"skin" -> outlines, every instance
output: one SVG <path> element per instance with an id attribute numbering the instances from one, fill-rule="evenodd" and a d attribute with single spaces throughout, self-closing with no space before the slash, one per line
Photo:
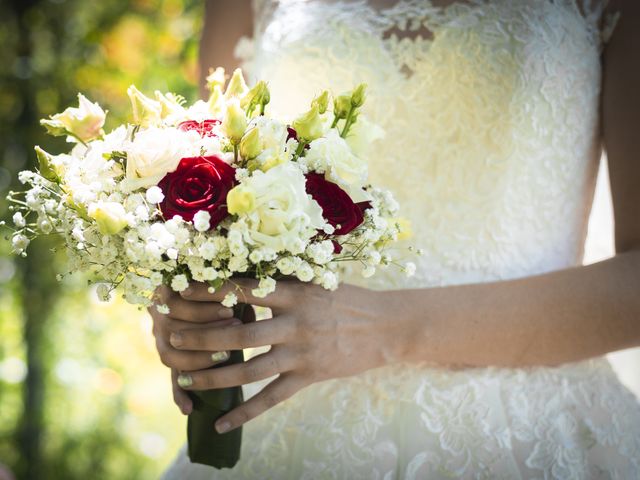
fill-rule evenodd
<path id="1" fill-rule="evenodd" d="M 182 294 L 161 290 L 161 300 L 169 305 L 172 314 L 165 316 L 151 308 L 160 357 L 173 371 L 175 401 L 186 414 L 193 407 L 184 389 L 211 389 L 244 384 L 279 375 L 258 394 L 216 422 L 217 430 L 233 429 L 265 412 L 305 387 L 319 381 L 358 374 L 369 369 L 400 362 L 418 363 L 427 362 L 449 368 L 493 366 L 506 367 L 550 366 L 587 359 L 640 344 L 640 157 L 640 138 L 633 127 L 640 124 L 640 95 L 636 92 L 640 79 L 640 30 L 640 3 L 630 0 L 611 1 L 608 9 L 621 12 L 619 23 L 603 54 L 603 86 L 601 99 L 602 143 L 607 152 L 615 221 L 616 256 L 597 263 L 514 280 L 436 288 L 378 292 L 343 284 L 335 293 L 296 281 L 279 281 L 277 291 L 264 299 L 253 298 L 249 292 L 256 282 L 244 281 L 209 294 L 204 285 L 194 284 Z M 274 318 L 232 325 L 231 310 L 221 308 L 220 301 L 230 289 L 237 293 L 241 301 L 271 308 Z M 211 352 L 270 345 L 270 350 L 242 364 L 212 369 Z M 178 370 L 182 372 L 182 388 L 177 385 Z"/>

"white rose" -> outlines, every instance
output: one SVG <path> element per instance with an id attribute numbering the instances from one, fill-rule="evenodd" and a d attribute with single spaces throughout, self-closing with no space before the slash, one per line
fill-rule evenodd
<path id="1" fill-rule="evenodd" d="M 371 151 L 376 141 L 385 138 L 385 131 L 379 126 L 371 122 L 363 115 L 359 115 L 355 124 L 353 124 L 346 139 L 347 144 L 350 146 L 354 154 L 363 158 L 366 158 Z"/>
<path id="2" fill-rule="evenodd" d="M 123 205 L 119 203 L 99 201 L 89 205 L 88 212 L 89 217 L 95 220 L 101 233 L 104 235 L 113 235 L 118 233 L 128 225 L 127 213 Z"/>
<path id="3" fill-rule="evenodd" d="M 337 130 L 332 129 L 323 137 L 311 142 L 310 147 L 305 156 L 305 161 L 312 169 L 325 173 L 326 179 L 338 184 L 349 193 L 354 202 L 366 201 L 370 199 L 361 188 L 366 182 L 368 174 L 367 163 L 353 154 L 352 150 L 344 139 L 338 134 Z"/>
<path id="4" fill-rule="evenodd" d="M 200 138 L 199 134 L 194 131 L 185 132 L 171 128 L 162 129 L 162 128 L 151 127 L 137 133 L 133 141 L 126 146 L 127 158 L 126 180 L 125 190 L 131 190 L 156 185 L 166 174 L 175 170 L 182 158 L 196 155 L 198 154 L 196 145 Z"/>
<path id="5" fill-rule="evenodd" d="M 305 177 L 296 165 L 292 163 L 286 163 L 270 169 L 266 174 L 258 170 L 249 178 L 244 181 L 241 186 L 253 198 L 251 209 L 240 214 L 240 219 L 246 226 L 245 233 L 248 242 L 267 247 L 277 252 L 287 250 L 291 246 L 305 241 L 315 235 L 317 229 L 322 229 L 325 223 L 320 206 L 305 191 Z"/>

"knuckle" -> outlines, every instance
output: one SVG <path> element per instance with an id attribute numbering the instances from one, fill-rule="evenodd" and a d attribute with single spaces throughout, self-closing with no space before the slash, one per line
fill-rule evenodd
<path id="1" fill-rule="evenodd" d="M 261 368 L 257 365 L 248 365 L 243 373 L 243 379 L 245 383 L 252 382 L 261 379 Z"/>
<path id="2" fill-rule="evenodd" d="M 216 387 L 216 383 L 215 377 L 211 373 L 207 373 L 207 374 L 202 375 L 200 384 L 207 389 L 212 389 Z"/>
<path id="3" fill-rule="evenodd" d="M 236 415 L 236 423 L 234 424 L 241 424 L 245 423 L 251 419 L 252 417 L 249 412 L 246 408 L 241 408 L 237 410 Z"/>

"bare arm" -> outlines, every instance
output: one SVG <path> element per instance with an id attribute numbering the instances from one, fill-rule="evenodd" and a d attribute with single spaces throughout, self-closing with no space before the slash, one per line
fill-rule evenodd
<path id="1" fill-rule="evenodd" d="M 201 96 L 206 97 L 205 81 L 209 68 L 221 66 L 230 74 L 238 65 L 238 60 L 234 55 L 234 49 L 239 39 L 243 36 L 251 36 L 253 29 L 253 14 L 250 0 L 207 0 L 205 4 L 205 12 L 204 25 L 201 37 L 199 59 Z"/>

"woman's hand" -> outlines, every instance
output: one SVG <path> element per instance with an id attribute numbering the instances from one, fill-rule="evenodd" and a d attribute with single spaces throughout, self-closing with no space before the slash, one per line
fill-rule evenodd
<path id="1" fill-rule="evenodd" d="M 280 375 L 260 392 L 242 405 L 216 421 L 216 430 L 223 432 L 236 428 L 278 404 L 306 386 L 323 380 L 357 374 L 366 370 L 403 360 L 407 333 L 394 314 L 390 299 L 392 292 L 376 292 L 344 284 L 334 292 L 327 291 L 318 286 L 287 280 L 279 281 L 276 291 L 263 299 L 251 296 L 251 289 L 257 286 L 257 281 L 239 280 L 234 284 L 228 283 L 212 295 L 204 284 L 193 284 L 180 295 L 191 303 L 195 312 L 201 304 L 202 311 L 222 300 L 228 292 L 235 292 L 240 302 L 270 307 L 274 317 L 249 324 L 213 323 L 195 325 L 182 322 L 171 323 L 168 327 L 172 352 L 182 352 L 205 362 L 212 352 L 216 352 L 271 345 L 270 350 L 243 363 L 211 369 L 185 372 L 177 378 L 181 387 L 190 390 L 204 390 L 241 385 Z M 176 368 L 177 353 L 173 353 L 167 364 Z"/>
<path id="2" fill-rule="evenodd" d="M 171 333 L 185 329 L 218 328 L 236 323 L 249 322 L 255 320 L 252 309 L 246 309 L 245 318 L 241 320 L 233 318 L 233 310 L 225 307 L 214 301 L 192 302 L 182 299 L 180 295 L 163 285 L 157 292 L 158 300 L 155 304 L 166 304 L 170 310 L 168 315 L 160 314 L 155 306 L 148 309 L 153 321 L 153 331 L 156 341 L 156 346 L 162 363 L 171 368 L 171 374 L 174 400 L 184 415 L 188 415 L 191 411 L 193 406 L 191 400 L 184 390 L 178 385 L 178 376 L 181 371 L 192 371 L 211 367 L 229 359 L 228 351 L 214 352 L 176 350 L 168 341 Z"/>

